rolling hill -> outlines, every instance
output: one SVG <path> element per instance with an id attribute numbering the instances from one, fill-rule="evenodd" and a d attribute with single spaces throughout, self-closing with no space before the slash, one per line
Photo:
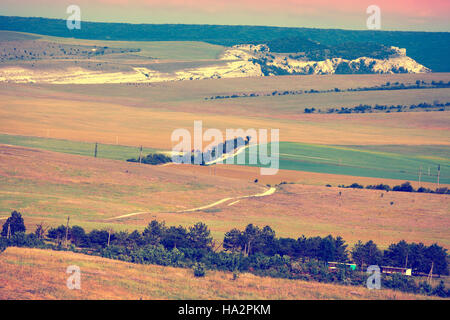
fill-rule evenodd
<path id="1" fill-rule="evenodd" d="M 0 16 L 0 30 L 20 31 L 60 37 L 71 37 L 81 39 L 134 41 L 199 41 L 226 46 L 231 46 L 241 44 L 256 44 L 267 43 L 272 44 L 271 50 L 275 52 L 285 51 L 294 52 L 298 51 L 298 41 L 289 41 L 289 45 L 284 42 L 272 42 L 278 39 L 299 39 L 303 42 L 313 41 L 324 46 L 338 46 L 347 43 L 369 43 L 406 48 L 408 56 L 436 72 L 450 72 L 450 62 L 448 58 L 450 54 L 450 33 L 442 32 L 414 32 L 328 29 L 298 28 L 255 26 L 198 25 L 168 24 L 136 24 L 114 23 L 83 22 L 81 30 L 71 30 L 67 29 L 65 20 L 59 19 L 33 18 Z M 353 50 L 360 50 L 364 46 L 353 45 Z M 360 53 L 354 52 L 355 56 L 362 57 Z"/>

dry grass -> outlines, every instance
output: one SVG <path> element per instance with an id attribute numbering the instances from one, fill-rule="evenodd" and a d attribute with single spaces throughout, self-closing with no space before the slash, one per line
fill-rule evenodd
<path id="1" fill-rule="evenodd" d="M 221 82 L 186 81 L 189 84 L 168 83 L 150 87 L 136 87 L 124 85 L 75 86 L 52 86 L 0 84 L 0 116 L 2 120 L 0 131 L 4 133 L 57 138 L 79 141 L 97 142 L 115 144 L 117 137 L 120 144 L 136 146 L 143 145 L 148 147 L 168 149 L 173 147 L 170 137 L 173 130 L 180 128 L 192 129 L 194 120 L 202 120 L 205 128 L 217 128 L 225 132 L 225 128 L 280 128 L 280 141 L 287 141 L 326 144 L 360 145 L 364 144 L 449 145 L 448 124 L 450 120 L 450 112 L 419 112 L 380 114 L 360 114 L 340 115 L 304 114 L 301 107 L 285 110 L 278 101 L 270 102 L 266 107 L 258 104 L 249 109 L 233 101 L 214 107 L 202 98 L 199 83 L 203 83 L 211 91 L 214 84 L 219 93 L 221 86 L 227 87 Z M 392 94 L 391 92 L 379 92 L 373 99 L 373 104 L 378 103 L 376 97 Z M 402 93 L 397 97 L 415 97 L 414 95 Z M 232 90 L 231 82 L 223 82 L 229 85 L 226 90 Z M 431 94 L 433 100 L 438 99 L 437 95 Z M 305 84 L 309 78 L 300 78 Z M 298 96 L 299 104 L 305 98 Z M 234 84 L 241 83 L 241 79 Z"/>
<path id="2" fill-rule="evenodd" d="M 106 219 L 134 212 L 146 211 L 149 218 L 155 212 L 167 211 L 174 212 L 207 204 L 225 197 L 247 195 L 261 192 L 264 188 L 249 182 L 243 183 L 226 177 L 213 177 L 206 174 L 195 174 L 173 168 L 147 165 L 57 153 L 19 147 L 0 145 L 0 202 L 1 216 L 8 215 L 15 208 L 24 214 L 26 222 L 34 229 L 34 224 L 43 221 L 53 225 L 61 223 L 70 215 L 73 222 L 86 226 L 95 226 L 106 223 Z"/>
<path id="3" fill-rule="evenodd" d="M 330 183 L 334 185 L 358 182 L 366 185 L 379 183 L 400 184 L 401 181 L 285 171 L 281 170 L 277 176 L 269 177 L 259 176 L 256 168 L 221 165 L 215 166 L 216 176 L 209 175 L 215 170 L 209 167 L 172 165 L 159 167 L 102 159 L 98 159 L 3 145 L 0 149 L 0 200 L 1 216 L 8 216 L 13 209 L 23 212 L 29 231 L 33 231 L 37 223 L 43 222 L 52 226 L 64 223 L 67 216 L 71 216 L 71 223 L 80 225 L 87 229 L 109 227 L 115 230 L 141 230 L 153 219 L 166 221 L 168 225 L 178 225 L 189 226 L 199 221 L 206 223 L 210 228 L 215 239 L 222 240 L 224 233 L 235 227 L 243 228 L 249 223 L 271 226 L 281 236 L 297 237 L 303 234 L 311 236 L 332 234 L 341 236 L 351 244 L 359 240 L 373 240 L 382 247 L 402 239 L 429 244 L 436 242 L 450 249 L 449 228 L 450 197 L 446 195 L 391 192 L 367 190 L 328 188 L 323 185 Z M 265 197 L 243 199 L 231 205 L 232 200 L 206 210 L 182 213 L 174 213 L 180 210 L 204 206 L 224 198 L 260 193 L 265 183 L 278 183 L 282 181 L 319 185 L 286 184 L 281 186 L 275 194 Z M 135 212 L 149 212 L 116 220 L 107 219 Z M 257 185 L 252 181 L 256 178 L 261 180 Z"/>
<path id="4" fill-rule="evenodd" d="M 396 179 L 390 179 L 367 177 L 322 173 L 280 169 L 275 175 L 260 175 L 260 168 L 256 167 L 237 165 L 216 164 L 214 167 L 216 176 L 238 179 L 246 182 L 258 179 L 258 183 L 265 184 L 275 185 L 283 182 L 310 185 L 324 186 L 329 184 L 335 187 L 342 184 L 349 185 L 356 182 L 365 186 L 368 185 L 387 184 L 391 186 L 398 185 L 404 182 Z M 177 169 L 197 174 L 209 174 L 210 167 L 191 165 L 178 166 Z M 422 182 L 420 186 L 434 189 L 437 187 L 436 183 Z M 418 181 L 411 181 L 411 185 L 417 189 L 419 185 Z M 449 185 L 442 185 L 449 187 Z"/>
<path id="5" fill-rule="evenodd" d="M 0 299 L 147 299 L 321 299 L 425 299 L 426 297 L 389 290 L 369 290 L 363 287 L 354 287 L 293 280 L 277 279 L 266 277 L 260 277 L 249 274 L 241 274 L 239 278 L 233 281 L 230 273 L 208 271 L 204 278 L 195 278 L 191 270 L 186 269 L 148 265 L 138 265 L 68 252 L 60 252 L 35 249 L 16 248 L 10 247 L 0 255 Z M 67 277 L 66 268 L 71 265 L 78 265 L 81 270 L 81 290 L 69 290 L 66 286 Z"/>
<path id="6" fill-rule="evenodd" d="M 154 214 L 157 219 L 169 221 L 174 224 L 181 220 L 184 224 L 199 220 L 205 222 L 211 229 L 216 238 L 221 239 L 224 233 L 235 227 L 244 229 L 247 224 L 252 223 L 261 226 L 269 225 L 276 231 L 278 236 L 297 238 L 303 234 L 307 236 L 325 236 L 329 234 L 342 237 L 351 245 L 360 240 L 365 241 L 372 240 L 383 249 L 391 244 L 403 240 L 410 242 L 422 242 L 429 245 L 436 242 L 448 249 L 450 248 L 450 238 L 448 232 L 450 228 L 450 197 L 445 195 L 424 194 L 396 192 L 385 192 L 370 190 L 328 188 L 321 186 L 291 185 L 284 185 L 276 194 L 267 197 L 247 199 L 239 201 L 231 206 L 225 204 L 217 208 L 214 212 L 202 211 L 177 216 L 161 213 Z M 134 223 L 147 223 L 151 220 L 144 217 L 136 217 Z"/>

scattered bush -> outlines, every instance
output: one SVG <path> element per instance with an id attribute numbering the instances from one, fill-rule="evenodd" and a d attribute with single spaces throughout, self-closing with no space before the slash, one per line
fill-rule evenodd
<path id="1" fill-rule="evenodd" d="M 200 263 L 195 263 L 194 268 L 193 266 L 194 276 L 197 277 L 204 277 L 206 273 L 205 267 L 204 264 Z"/>
<path id="2" fill-rule="evenodd" d="M 163 154 L 157 153 L 152 153 L 154 154 L 149 154 L 141 159 L 136 159 L 134 158 L 126 160 L 129 162 L 140 162 L 146 164 L 155 165 L 162 164 L 170 162 L 172 162 L 171 158 Z"/>
<path id="3" fill-rule="evenodd" d="M 12 236 L 16 233 L 21 232 L 25 232 L 26 230 L 24 223 L 24 221 L 20 213 L 14 210 L 11 214 L 11 215 L 6 221 L 3 225 L 1 235 L 3 237 Z M 8 236 L 8 232 L 9 230 L 9 234 Z"/>

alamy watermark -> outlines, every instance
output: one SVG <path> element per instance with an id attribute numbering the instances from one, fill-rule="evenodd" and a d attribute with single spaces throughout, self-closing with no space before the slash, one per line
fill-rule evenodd
<path id="1" fill-rule="evenodd" d="M 67 266 L 66 273 L 71 275 L 67 278 L 66 284 L 68 288 L 68 289 L 72 290 L 77 289 L 75 290 L 80 290 L 81 288 L 81 271 L 80 267 L 75 265 Z"/>
<path id="2" fill-rule="evenodd" d="M 366 285 L 368 289 L 381 289 L 381 270 L 379 266 L 377 265 L 372 265 L 367 268 L 366 273 L 370 275 L 366 281 Z"/>
<path id="3" fill-rule="evenodd" d="M 379 6 L 375 5 L 369 5 L 371 6 L 367 7 L 366 12 L 369 16 L 366 21 L 366 25 L 368 29 L 373 30 L 377 30 L 381 29 L 381 10 Z"/>
<path id="4" fill-rule="evenodd" d="M 66 10 L 66 13 L 71 15 L 67 18 L 66 22 L 67 28 L 70 30 L 79 29 L 77 30 L 81 29 L 81 10 L 79 6 L 77 5 L 69 5 Z"/>
<path id="5" fill-rule="evenodd" d="M 274 175 L 278 172 L 279 166 L 279 129 L 270 129 L 270 141 L 269 138 L 268 129 L 225 129 L 225 136 L 219 129 L 209 128 L 203 132 L 203 126 L 202 121 L 194 121 L 194 135 L 193 139 L 190 131 L 186 129 L 182 128 L 177 129 L 172 132 L 171 139 L 172 143 L 176 143 L 172 150 L 172 162 L 180 164 L 190 164 L 207 165 L 221 163 L 246 165 L 244 164 L 257 165 L 261 165 L 260 171 L 261 175 Z M 203 148 L 203 142 L 210 142 L 207 146 Z M 245 158 L 248 153 L 248 159 Z"/>

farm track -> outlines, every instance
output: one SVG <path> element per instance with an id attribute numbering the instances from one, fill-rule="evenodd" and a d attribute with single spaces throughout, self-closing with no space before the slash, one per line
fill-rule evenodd
<path id="1" fill-rule="evenodd" d="M 230 202 L 227 206 L 231 206 L 237 203 L 243 199 L 250 198 L 265 197 L 273 194 L 277 191 L 275 187 L 271 187 L 264 192 L 257 194 L 234 197 L 227 197 L 219 200 L 207 205 L 190 209 L 184 210 L 176 211 L 176 213 L 183 213 L 199 211 L 212 208 L 224 203 Z M 120 219 L 139 215 L 151 213 L 146 211 L 144 212 L 137 212 L 119 216 L 107 219 L 107 221 Z M 229 201 L 234 200 L 233 203 Z"/>

